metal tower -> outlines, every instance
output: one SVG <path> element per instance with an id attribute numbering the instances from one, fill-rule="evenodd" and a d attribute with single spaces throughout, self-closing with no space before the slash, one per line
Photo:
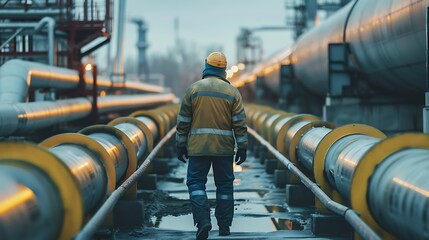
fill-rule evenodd
<path id="1" fill-rule="evenodd" d="M 138 29 L 138 41 L 136 47 L 137 45 L 138 51 L 138 76 L 140 79 L 144 79 L 146 82 L 150 82 L 149 75 L 149 70 L 148 63 L 146 55 L 146 51 L 149 46 L 148 42 L 147 41 L 146 35 L 148 28 L 144 20 L 135 18 L 135 19 L 130 20 L 137 25 Z"/>

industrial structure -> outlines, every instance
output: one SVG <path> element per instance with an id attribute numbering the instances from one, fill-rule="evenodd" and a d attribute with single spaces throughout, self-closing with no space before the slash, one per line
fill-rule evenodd
<path id="1" fill-rule="evenodd" d="M 326 120 L 340 125 L 356 122 L 369 124 L 389 134 L 410 131 L 421 131 L 423 123 L 421 114 L 424 104 L 424 94 L 426 90 L 425 19 L 426 1 L 408 2 L 376 1 L 352 1 L 318 26 L 307 31 L 298 38 L 294 46 L 256 66 L 252 71 L 244 74 L 233 80 L 238 88 L 248 84 L 245 89 L 253 88 L 256 96 L 264 99 L 269 98 L 281 108 L 293 112 L 307 112 L 322 116 Z"/>
<path id="2" fill-rule="evenodd" d="M 250 141 L 248 149 L 251 158 L 265 164 L 265 170 L 277 194 L 285 197 L 280 204 L 290 207 L 297 205 L 312 213 L 308 218 L 311 229 L 301 236 L 310 238 L 329 237 L 344 239 L 427 239 L 429 235 L 429 136 L 420 132 L 429 132 L 429 97 L 427 71 L 427 16 L 429 0 L 407 1 L 382 0 L 320 1 L 289 1 L 286 7 L 294 12 L 293 24 L 297 39 L 292 47 L 263 62 L 256 64 L 258 43 L 251 35 L 252 29 L 244 29 L 238 40 L 241 44 L 241 55 L 251 47 L 253 58 L 242 57 L 246 64 L 257 65 L 231 77 L 232 84 L 238 88 L 247 102 L 246 111 Z M 113 1 L 11 1 L 1 1 L 0 15 L 0 239 L 90 239 L 100 229 L 122 226 L 127 218 L 123 212 L 143 213 L 136 183 L 143 175 L 157 155 L 172 161 L 171 146 L 178 112 L 177 97 L 158 86 L 129 82 L 123 72 L 122 51 L 123 39 L 119 36 L 115 69 L 107 78 L 99 77 L 96 65 L 81 63 L 83 58 L 111 40 Z M 353 230 L 354 235 L 339 235 L 339 229 L 321 230 L 339 223 Z M 319 8 L 331 16 L 321 23 L 313 23 Z M 124 22 L 125 1 L 120 1 L 118 19 L 120 27 Z M 147 47 L 143 36 L 137 47 L 143 52 Z M 141 227 L 144 222 L 135 220 L 132 227 Z M 146 29 L 137 19 L 142 35 Z M 143 54 L 140 69 L 145 74 Z M 272 106 L 263 106 L 255 103 L 266 103 Z M 271 232 L 262 236 L 269 239 Z M 277 29 L 289 29 L 289 25 Z"/>

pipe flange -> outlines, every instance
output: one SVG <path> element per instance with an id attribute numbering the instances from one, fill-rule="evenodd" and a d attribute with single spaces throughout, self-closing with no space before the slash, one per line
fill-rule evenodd
<path id="1" fill-rule="evenodd" d="M 287 118 L 295 115 L 295 113 L 283 112 L 283 110 L 280 114 L 280 117 L 276 118 L 268 127 L 268 133 L 267 131 L 268 138 L 267 140 L 273 145 L 277 144 L 276 143 L 276 141 L 275 134 L 276 136 L 275 129 L 275 128 L 278 122 L 279 122 L 285 118 Z"/>
<path id="2" fill-rule="evenodd" d="M 162 139 L 164 135 L 165 137 L 166 132 L 164 120 L 161 116 L 156 113 L 152 111 L 143 110 L 139 110 L 139 111 L 134 112 L 128 116 L 136 118 L 134 117 L 144 116 L 149 118 L 154 121 L 154 122 L 158 128 L 159 134 L 159 139 Z"/>
<path id="3" fill-rule="evenodd" d="M 278 151 L 288 158 L 289 158 L 289 151 L 288 153 L 289 148 L 285 144 L 285 138 L 288 130 L 296 123 L 300 121 L 319 121 L 319 118 L 313 115 L 305 114 L 299 114 L 291 117 L 280 129 L 277 136 L 276 143 L 276 147 Z"/>
<path id="4" fill-rule="evenodd" d="M 142 158 L 143 159 L 148 155 L 150 151 L 152 151 L 154 144 L 154 140 L 152 134 L 152 133 L 148 127 L 145 124 L 138 120 L 134 118 L 128 117 L 121 117 L 113 120 L 106 125 L 111 126 L 113 126 L 122 123 L 130 123 L 135 125 L 140 129 L 142 130 L 147 141 L 147 148 Z"/>
<path id="5" fill-rule="evenodd" d="M 328 152 L 333 144 L 340 139 L 347 136 L 356 134 L 360 134 L 367 135 L 372 137 L 381 138 L 386 138 L 385 134 L 379 130 L 373 127 L 367 125 L 361 124 L 348 124 L 334 129 L 325 136 L 321 141 L 317 147 L 314 156 L 313 167 L 313 171 L 316 182 L 324 192 L 334 200 L 338 202 L 344 202 L 344 200 L 340 194 L 332 187 L 330 185 L 324 174 L 325 159 Z"/>
<path id="6" fill-rule="evenodd" d="M 63 212 L 63 222 L 57 239 L 72 239 L 75 234 L 78 233 L 82 226 L 84 217 L 84 212 L 83 201 L 79 186 L 69 168 L 56 156 L 47 150 L 39 146 L 27 143 L 13 142 L 2 142 L 0 145 L 0 164 L 4 161 L 15 161 L 24 162 L 40 169 L 50 178 L 52 182 L 57 188 L 62 202 Z"/>
<path id="7" fill-rule="evenodd" d="M 325 127 L 333 129 L 335 128 L 335 124 L 330 122 L 320 121 L 314 121 L 316 122 L 311 122 L 306 124 L 299 129 L 293 137 L 289 147 L 289 160 L 295 164 L 296 165 L 300 164 L 299 163 L 296 152 L 299 141 L 305 133 L 309 130 L 313 128 L 318 128 Z M 314 165 L 314 160 L 313 163 Z"/>
<path id="8" fill-rule="evenodd" d="M 101 161 L 103 165 L 106 172 L 107 178 L 107 182 L 106 193 L 102 201 L 115 190 L 116 186 L 116 179 L 115 168 L 114 164 L 111 160 L 109 155 L 105 148 L 99 143 L 95 140 L 88 137 L 84 135 L 76 133 L 67 133 L 63 134 L 56 135 L 45 140 L 38 145 L 47 148 L 52 148 L 59 145 L 66 144 L 71 144 L 83 146 L 88 149 L 98 157 Z"/>
<path id="9" fill-rule="evenodd" d="M 105 133 L 110 134 L 120 139 L 125 146 L 127 154 L 128 160 L 128 165 L 125 174 L 121 179 L 116 179 L 119 180 L 118 186 L 119 185 L 123 182 L 136 171 L 137 167 L 137 154 L 134 145 L 127 135 L 118 129 L 111 126 L 103 125 L 95 125 L 84 128 L 78 132 L 85 135 L 88 135 L 94 133 Z"/>
<path id="10" fill-rule="evenodd" d="M 394 236 L 392 235 L 379 225 L 373 217 L 370 210 L 367 200 L 367 196 L 369 180 L 377 165 L 393 153 L 409 148 L 418 148 L 429 149 L 429 135 L 414 133 L 409 133 L 407 134 L 402 134 L 383 139 L 367 151 L 359 163 L 356 167 L 351 183 L 351 192 L 350 201 L 353 209 L 360 213 L 361 218 L 384 239 L 394 239 Z"/>

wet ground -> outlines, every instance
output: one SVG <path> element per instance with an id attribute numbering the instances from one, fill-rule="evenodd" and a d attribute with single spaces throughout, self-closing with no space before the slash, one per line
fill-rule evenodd
<path id="1" fill-rule="evenodd" d="M 271 239 L 298 238 L 335 239 L 331 238 L 316 237 L 311 231 L 311 215 L 315 210 L 311 208 L 296 208 L 287 206 L 285 202 L 285 189 L 276 188 L 273 183 L 273 175 L 266 174 L 264 165 L 250 155 L 248 160 L 240 166 L 235 167 L 234 195 L 235 199 L 235 210 L 234 219 L 231 229 L 231 236 L 220 238 L 214 213 L 215 201 L 215 187 L 212 172 L 209 173 L 207 187 L 208 196 L 211 206 L 211 214 L 213 228 L 208 239 Z M 116 230 L 114 239 L 195 239 L 195 229 L 193 222 L 186 184 L 186 164 L 181 164 L 177 159 L 170 159 L 177 162 L 177 166 L 169 173 L 162 175 L 158 175 L 157 191 L 139 191 L 139 198 L 144 199 L 145 224 L 140 228 Z"/>

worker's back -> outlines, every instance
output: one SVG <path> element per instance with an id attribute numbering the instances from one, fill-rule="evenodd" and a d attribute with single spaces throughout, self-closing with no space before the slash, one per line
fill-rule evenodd
<path id="1" fill-rule="evenodd" d="M 198 156 L 204 155 L 211 156 L 230 156 L 234 154 L 234 144 L 232 118 L 234 104 L 242 101 L 238 91 L 226 81 L 216 77 L 208 77 L 193 84 L 189 87 L 184 99 L 188 99 L 191 101 L 192 115 L 192 119 L 191 128 L 188 141 L 188 149 L 189 155 Z"/>

